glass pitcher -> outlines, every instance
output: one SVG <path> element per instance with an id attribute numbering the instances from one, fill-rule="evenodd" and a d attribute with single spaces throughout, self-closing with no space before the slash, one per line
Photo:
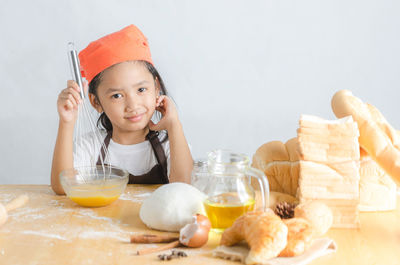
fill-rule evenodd
<path id="1" fill-rule="evenodd" d="M 251 178 L 255 178 L 259 184 L 262 209 L 265 210 L 269 205 L 269 188 L 268 181 L 264 174 L 260 170 L 250 167 L 250 161 L 248 156 L 227 150 L 218 149 L 209 153 L 208 158 L 208 174 L 201 177 L 207 179 L 200 189 L 208 196 L 204 202 L 204 207 L 207 215 L 211 222 L 213 231 L 217 232 L 221 232 L 232 225 L 237 218 L 246 212 L 254 210 L 255 205 L 255 192 L 251 185 Z"/>
<path id="2" fill-rule="evenodd" d="M 204 190 L 208 182 L 208 166 L 207 159 L 206 159 L 200 158 L 202 159 L 198 159 L 193 162 L 193 169 L 191 175 L 191 185 L 195 186 L 199 190 L 204 192 Z"/>

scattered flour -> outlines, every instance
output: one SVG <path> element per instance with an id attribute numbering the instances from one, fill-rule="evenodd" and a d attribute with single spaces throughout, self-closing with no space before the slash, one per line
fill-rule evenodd
<path id="1" fill-rule="evenodd" d="M 16 195 L 7 194 L 3 193 L 1 194 L 0 195 L 0 203 L 5 204 L 9 202 L 16 197 L 14 196 Z"/>
<path id="2" fill-rule="evenodd" d="M 147 193 L 135 194 L 125 193 L 120 196 L 119 199 L 121 200 L 125 200 L 135 202 L 144 202 L 142 201 L 151 195 L 151 192 L 145 192 Z"/>
<path id="3" fill-rule="evenodd" d="M 25 234 L 37 235 L 39 236 L 51 238 L 63 240 L 67 240 L 66 238 L 56 234 L 47 233 L 38 231 L 34 231 L 26 230 L 25 231 L 21 231 L 20 233 Z"/>
<path id="4" fill-rule="evenodd" d="M 20 222 L 31 222 L 32 220 L 43 219 L 48 219 L 52 217 L 66 216 L 65 215 L 65 214 L 74 212 L 73 211 L 73 209 L 58 207 L 57 206 L 57 210 L 44 212 L 49 207 L 41 207 L 33 208 L 27 207 L 23 207 L 15 210 L 9 213 L 9 217 L 11 217 L 17 221 Z"/>
<path id="5" fill-rule="evenodd" d="M 113 238 L 118 240 L 119 241 L 129 243 L 130 241 L 129 237 L 128 237 L 126 232 L 103 231 L 86 230 L 88 231 L 84 231 L 79 234 L 79 238 L 91 239 L 108 238 Z M 124 235 L 125 233 L 125 237 Z"/>
<path id="6" fill-rule="evenodd" d="M 96 220 L 102 220 L 106 221 L 110 223 L 113 223 L 114 221 L 114 219 L 107 217 L 99 216 L 95 214 L 92 210 L 88 209 L 80 209 L 77 216 L 75 217 L 84 218 L 88 218 Z M 115 220 L 116 223 L 120 223 L 120 221 L 119 220 Z"/>
<path id="7" fill-rule="evenodd" d="M 124 223 L 117 219 L 99 215 L 96 208 L 88 208 L 78 207 L 66 197 L 56 197 L 49 187 L 40 190 L 32 189 L 20 192 L 26 193 L 29 198 L 28 204 L 9 213 L 9 218 L 6 225 L 0 227 L 0 233 L 15 233 L 39 236 L 44 238 L 68 241 L 73 240 L 77 238 L 88 239 L 111 238 L 123 242 L 130 242 L 129 235 L 129 225 Z M 150 192 L 134 193 L 126 192 L 120 196 L 120 200 L 128 200 L 134 202 L 141 202 L 152 193 Z M 15 192 L 13 194 L 7 193 L 7 190 L 0 190 L 0 203 L 6 204 L 16 197 Z M 82 225 L 75 227 L 65 225 L 65 218 L 82 218 Z M 4 249 L 0 253 L 4 256 Z M 29 230 L 25 229 L 29 226 Z"/>

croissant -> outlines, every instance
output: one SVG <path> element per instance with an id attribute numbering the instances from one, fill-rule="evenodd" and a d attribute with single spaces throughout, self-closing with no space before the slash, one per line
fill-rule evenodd
<path id="1" fill-rule="evenodd" d="M 291 257 L 299 255 L 306 251 L 311 244 L 314 234 L 314 230 L 311 225 L 306 219 L 300 218 L 293 218 L 284 220 L 283 221 L 288 228 L 288 233 L 287 244 L 285 248 L 279 255 L 281 257 Z"/>
<path id="2" fill-rule="evenodd" d="M 220 245 L 230 246 L 243 240 L 247 242 L 250 248 L 250 251 L 245 261 L 246 264 L 252 264 L 261 263 L 266 260 L 276 257 L 285 247 L 287 243 L 288 229 L 281 219 L 271 210 L 264 212 L 249 212 L 238 218 L 230 228 L 226 229 L 222 235 Z"/>

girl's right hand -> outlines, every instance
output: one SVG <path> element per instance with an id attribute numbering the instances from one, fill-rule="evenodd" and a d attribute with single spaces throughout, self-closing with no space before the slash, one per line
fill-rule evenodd
<path id="1" fill-rule="evenodd" d="M 78 106 L 82 101 L 80 94 L 80 89 L 77 83 L 72 80 L 68 80 L 67 84 L 67 88 L 63 89 L 58 97 L 57 103 L 57 107 L 60 119 L 60 121 L 67 123 L 75 123 L 77 117 L 78 111 Z M 85 88 L 85 83 L 84 86 Z"/>

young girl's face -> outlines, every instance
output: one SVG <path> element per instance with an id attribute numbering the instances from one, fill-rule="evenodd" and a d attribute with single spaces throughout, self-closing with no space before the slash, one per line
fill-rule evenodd
<path id="1" fill-rule="evenodd" d="M 106 70 L 102 75 L 100 84 L 97 89 L 97 93 L 100 104 L 97 109 L 105 112 L 112 124 L 114 132 L 125 132 L 142 130 L 146 128 L 155 110 L 157 97 L 159 90 L 152 75 L 143 63 L 133 61 L 131 62 L 124 62 L 116 65 Z"/>

